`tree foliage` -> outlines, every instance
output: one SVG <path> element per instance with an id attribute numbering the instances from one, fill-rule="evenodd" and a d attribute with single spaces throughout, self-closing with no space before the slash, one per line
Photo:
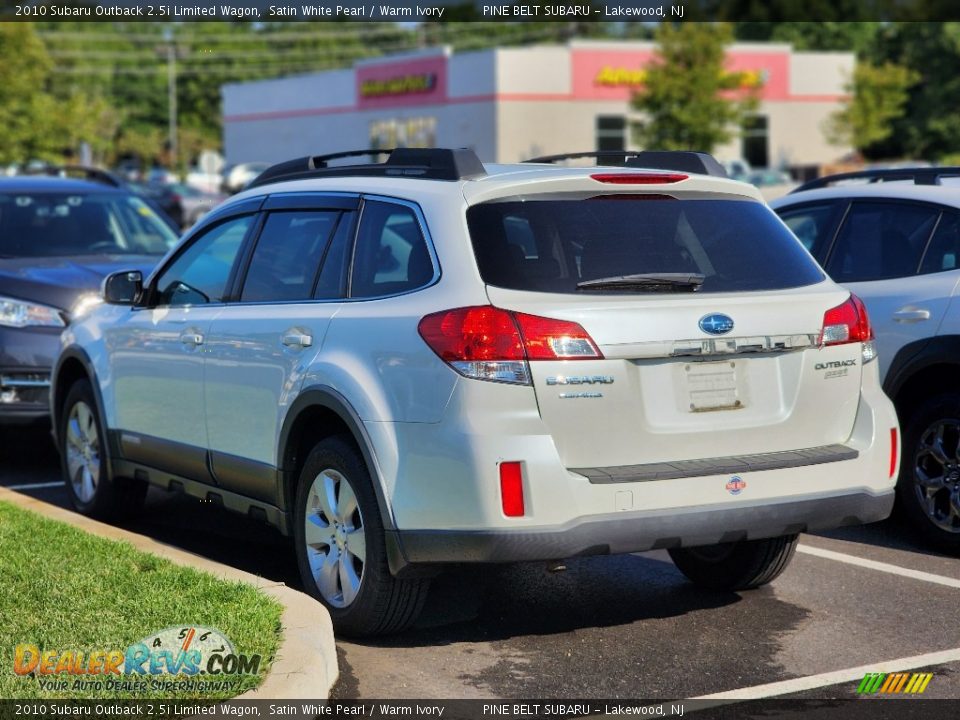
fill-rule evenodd
<path id="1" fill-rule="evenodd" d="M 910 87 L 919 79 L 919 75 L 910 69 L 887 62 L 880 66 L 863 62 L 858 64 L 847 88 L 850 97 L 843 107 L 830 117 L 824 129 L 828 140 L 835 145 L 850 146 L 862 151 L 877 143 L 887 140 L 893 133 L 893 123 L 905 114 Z"/>
<path id="2" fill-rule="evenodd" d="M 725 46 L 733 39 L 729 26 L 717 24 L 695 23 L 668 24 L 662 23 L 656 37 L 659 45 L 656 58 L 646 68 L 645 87 L 637 93 L 632 102 L 634 108 L 643 112 L 646 118 L 634 125 L 634 139 L 641 147 L 666 150 L 694 150 L 710 152 L 718 145 L 729 141 L 748 113 L 755 109 L 758 102 L 745 73 L 727 71 L 725 64 Z"/>

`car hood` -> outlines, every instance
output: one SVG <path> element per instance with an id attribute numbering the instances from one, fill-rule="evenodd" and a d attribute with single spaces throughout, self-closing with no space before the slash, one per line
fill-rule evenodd
<path id="1" fill-rule="evenodd" d="M 91 255 L 85 256 L 46 258 L 42 257 L 22 258 L 0 258 L 0 295 L 43 304 L 66 310 L 70 309 L 81 295 L 99 291 L 103 279 L 111 273 L 124 270 L 141 270 L 146 278 L 161 256 L 129 255 Z"/>

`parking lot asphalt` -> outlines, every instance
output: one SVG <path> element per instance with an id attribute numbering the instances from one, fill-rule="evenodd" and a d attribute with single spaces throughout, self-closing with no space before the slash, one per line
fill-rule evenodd
<path id="1" fill-rule="evenodd" d="M 785 573 L 770 586 L 744 593 L 707 592 L 693 587 L 673 566 L 665 552 L 571 560 L 565 572 L 549 573 L 543 564 L 453 569 L 435 581 L 424 615 L 414 629 L 402 635 L 362 642 L 338 641 L 341 675 L 334 698 L 687 698 L 739 691 L 750 697 L 855 698 L 860 672 L 908 670 L 935 674 L 921 699 L 901 697 L 895 701 L 960 698 L 960 558 L 945 557 L 918 543 L 897 521 L 886 522 L 802 537 L 796 557 Z M 300 586 L 290 543 L 276 532 L 210 505 L 151 489 L 145 512 L 122 527 L 296 587 Z M 66 493 L 59 481 L 59 461 L 45 428 L 0 429 L 0 484 L 54 504 L 68 506 Z"/>

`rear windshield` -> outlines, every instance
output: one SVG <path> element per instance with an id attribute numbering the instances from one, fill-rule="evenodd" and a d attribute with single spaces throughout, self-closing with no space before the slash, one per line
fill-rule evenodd
<path id="1" fill-rule="evenodd" d="M 134 254 L 163 255 L 177 242 L 177 236 L 141 198 L 120 193 L 99 194 L 29 193 L 0 194 L 0 257 L 48 257 L 105 254 Z"/>
<path id="2" fill-rule="evenodd" d="M 611 195 L 590 198 L 558 199 L 514 198 L 475 205 L 467 211 L 468 225 L 480 272 L 486 284 L 511 289 L 556 293 L 613 292 L 650 292 L 642 287 L 576 288 L 580 282 L 638 274 L 686 274 L 702 276 L 701 293 L 774 290 L 816 284 L 826 277 L 796 239 L 764 204 L 750 200 L 716 199 L 677 199 L 667 196 Z"/>

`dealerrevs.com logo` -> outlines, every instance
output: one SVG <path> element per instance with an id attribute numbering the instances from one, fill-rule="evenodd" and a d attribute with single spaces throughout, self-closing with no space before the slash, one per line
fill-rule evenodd
<path id="1" fill-rule="evenodd" d="M 218 630 L 199 626 L 168 627 L 123 649 L 43 649 L 32 643 L 16 645 L 14 656 L 14 672 L 21 676 L 33 676 L 43 690 L 57 692 L 83 690 L 104 690 L 134 693 L 151 692 L 217 692 L 234 689 L 240 685 L 239 676 L 258 674 L 262 656 L 238 654 L 230 640 Z"/>

